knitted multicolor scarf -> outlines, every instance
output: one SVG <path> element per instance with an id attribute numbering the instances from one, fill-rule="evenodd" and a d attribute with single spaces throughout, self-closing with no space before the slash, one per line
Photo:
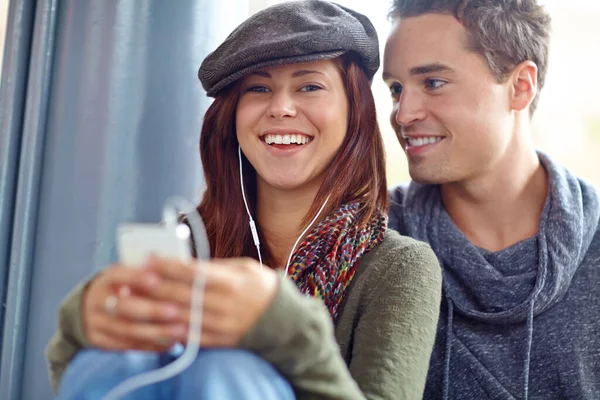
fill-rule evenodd
<path id="1" fill-rule="evenodd" d="M 362 256 L 370 251 L 384 239 L 388 219 L 386 213 L 382 212 L 376 213 L 368 224 L 360 230 L 356 225 L 357 216 L 360 205 L 356 203 L 350 203 L 342 206 L 336 211 L 320 222 L 299 246 L 294 255 L 289 270 L 289 275 L 304 294 L 320 297 L 328 309 L 333 320 L 337 317 L 338 309 L 347 288 L 355 274 L 356 268 Z"/>

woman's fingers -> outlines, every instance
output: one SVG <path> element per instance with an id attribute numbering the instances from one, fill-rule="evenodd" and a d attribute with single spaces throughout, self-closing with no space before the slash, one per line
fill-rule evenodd
<path id="1" fill-rule="evenodd" d="M 192 291 L 192 285 L 188 283 L 183 283 L 179 281 L 174 281 L 167 279 L 162 279 L 160 284 L 150 292 L 144 294 L 154 299 L 176 305 L 181 308 L 181 307 L 185 308 L 189 307 Z"/>
<path id="2" fill-rule="evenodd" d="M 153 272 L 160 276 L 160 282 L 151 291 L 136 293 L 153 300 L 172 305 L 177 306 L 181 312 L 185 321 L 189 320 L 189 311 L 191 307 L 192 296 L 194 288 L 193 283 L 195 275 L 195 271 L 191 272 L 192 268 L 186 265 L 182 265 L 175 262 L 173 263 L 165 262 L 157 265 Z M 201 272 L 206 280 L 203 286 L 203 309 L 209 312 L 216 312 L 224 309 L 229 305 L 220 298 L 206 294 L 218 291 L 226 295 L 234 290 L 240 278 L 231 270 L 209 267 L 211 268 Z"/>
<path id="3" fill-rule="evenodd" d="M 98 333 L 110 337 L 122 337 L 139 345 L 151 345 L 156 342 L 169 344 L 187 338 L 194 280 L 199 272 L 204 280 L 201 329 L 196 332 L 202 333 L 201 346 L 233 346 L 251 329 L 273 299 L 278 283 L 277 275 L 270 269 L 260 269 L 257 262 L 249 259 L 217 260 L 210 262 L 182 262 L 155 258 L 150 260 L 144 270 L 134 270 L 116 266 L 104 274 L 90 287 L 88 295 L 90 304 L 87 308 L 86 333 Z M 119 296 L 117 287 L 131 287 L 126 296 Z M 110 301 L 108 311 L 105 306 L 107 297 Z"/>
<path id="4" fill-rule="evenodd" d="M 111 313 L 121 318 L 133 321 L 150 321 L 159 323 L 164 322 L 172 322 L 181 320 L 182 317 L 180 308 L 176 305 L 168 302 L 160 301 L 147 297 L 143 297 L 132 295 L 125 297 L 120 297 L 116 296 L 116 302 Z M 107 315 L 110 313 L 104 312 L 103 314 Z"/>
<path id="5" fill-rule="evenodd" d="M 127 267 L 119 265 L 114 265 L 103 272 L 94 279 L 93 283 L 103 287 L 115 290 L 121 287 L 128 287 L 135 291 L 147 292 L 153 290 L 160 282 L 160 276 L 148 270 L 144 269 Z"/>
<path id="6" fill-rule="evenodd" d="M 251 268 L 251 261 L 258 265 L 254 260 L 248 259 L 236 259 L 237 261 L 222 260 L 207 262 L 203 261 L 181 262 L 176 260 L 172 260 L 156 258 L 151 258 L 148 262 L 147 271 L 157 274 L 160 278 L 162 282 L 169 281 L 186 285 L 190 290 L 198 273 L 200 273 L 205 280 L 205 290 L 218 290 L 228 292 L 236 290 L 241 278 L 244 278 L 244 274 L 240 274 L 240 269 L 247 269 Z"/>
<path id="7" fill-rule="evenodd" d="M 116 351 L 138 350 L 142 351 L 165 352 L 169 350 L 175 342 L 172 344 L 167 345 L 161 344 L 157 344 L 153 342 L 145 343 L 137 342 L 99 331 L 94 334 L 94 339 L 92 343 L 94 347 L 100 348 L 105 350 Z"/>
<path id="8" fill-rule="evenodd" d="M 168 259 L 163 259 L 156 257 L 151 257 L 147 262 L 145 267 L 148 272 L 151 272 L 156 274 L 162 278 L 177 282 L 191 284 L 194 280 L 196 276 L 197 270 L 198 272 L 197 261 L 185 262 Z"/>
<path id="9" fill-rule="evenodd" d="M 152 344 L 162 346 L 170 346 L 187 337 L 187 325 L 181 322 L 173 323 L 140 322 L 122 318 L 115 318 L 104 315 L 98 315 L 95 321 L 97 327 L 96 331 L 115 337 L 123 338 L 123 340 L 135 343 L 139 343 Z"/>
<path id="10" fill-rule="evenodd" d="M 124 267 L 118 265 L 109 268 L 91 281 L 83 293 L 83 324 L 86 337 L 94 346 L 106 349 L 117 350 L 135 349 L 140 350 L 166 350 L 174 343 L 186 337 L 187 329 L 186 316 L 178 306 L 167 301 L 158 300 L 148 296 L 162 281 L 159 275 L 143 270 Z"/>
<path id="11" fill-rule="evenodd" d="M 95 330 L 90 334 L 88 339 L 93 346 L 99 348 L 107 350 L 116 351 L 122 351 L 129 350 L 134 348 L 134 343 L 123 338 L 110 336 L 98 330 Z"/>

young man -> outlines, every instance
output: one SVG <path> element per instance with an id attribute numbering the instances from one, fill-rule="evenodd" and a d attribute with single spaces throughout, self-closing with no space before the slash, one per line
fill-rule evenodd
<path id="1" fill-rule="evenodd" d="M 547 70 L 551 18 L 535 0 L 396 0 L 391 13 L 394 26 L 386 45 L 383 74 L 392 94 L 394 105 L 391 121 L 407 155 L 412 184 L 392 189 L 391 228 L 430 243 L 444 268 L 444 296 L 425 394 L 425 399 L 600 399 L 600 206 L 597 191 L 533 147 L 530 123 Z"/>

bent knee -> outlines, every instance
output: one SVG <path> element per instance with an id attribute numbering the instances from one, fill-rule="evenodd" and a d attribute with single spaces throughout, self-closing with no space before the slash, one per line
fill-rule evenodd
<path id="1" fill-rule="evenodd" d="M 159 367 L 159 355 L 155 353 L 131 351 L 125 352 L 114 352 L 91 349 L 87 349 L 79 352 L 69 365 L 61 381 L 59 392 L 59 399 L 81 398 L 81 393 L 104 393 L 124 380 L 133 376 Z"/>
<path id="2" fill-rule="evenodd" d="M 212 395 L 206 398 L 242 399 L 293 399 L 293 391 L 290 385 L 271 364 L 252 352 L 235 349 L 207 349 L 200 351 L 192 366 L 182 374 L 180 383 L 186 391 Z"/>

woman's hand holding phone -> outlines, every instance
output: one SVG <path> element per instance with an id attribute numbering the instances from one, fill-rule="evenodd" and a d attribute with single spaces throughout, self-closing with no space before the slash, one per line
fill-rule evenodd
<path id="1" fill-rule="evenodd" d="M 278 289 L 279 279 L 275 271 L 260 266 L 255 260 L 246 258 L 216 259 L 209 261 L 184 261 L 154 257 L 150 257 L 142 267 L 132 268 L 119 264 L 109 267 L 89 283 L 84 293 L 83 310 L 83 328 L 86 336 L 93 346 L 109 350 L 131 350 L 166 351 L 176 343 L 187 341 L 194 278 L 198 272 L 203 274 L 205 279 L 201 337 L 201 347 L 235 347 L 255 324 L 271 303 Z"/>

